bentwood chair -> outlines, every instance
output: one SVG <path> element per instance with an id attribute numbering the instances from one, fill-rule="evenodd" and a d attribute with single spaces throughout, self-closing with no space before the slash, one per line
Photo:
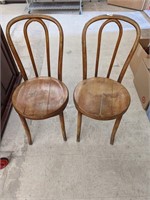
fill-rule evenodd
<path id="1" fill-rule="evenodd" d="M 137 47 L 140 36 L 140 29 L 137 23 L 133 20 L 129 18 L 124 16 L 114 15 L 110 16 L 106 15 L 101 15 L 103 16 L 98 16 L 93 18 L 86 23 L 83 29 L 82 36 L 82 49 L 83 71 L 83 81 L 79 82 L 76 87 L 74 91 L 74 101 L 76 108 L 78 112 L 77 129 L 77 140 L 79 143 L 80 139 L 81 125 L 82 119 L 82 115 L 98 120 L 111 120 L 115 119 L 115 123 L 111 135 L 110 144 L 113 144 L 114 142 L 115 135 L 123 115 L 127 110 L 129 106 L 130 102 L 130 97 L 129 93 L 125 87 L 121 83 L 126 71 L 132 57 Z M 102 77 L 98 76 L 99 61 L 101 49 L 101 43 L 102 35 L 104 28 L 107 24 L 111 24 L 113 21 L 118 27 L 118 35 L 110 63 L 106 77 Z M 116 81 L 110 77 L 119 46 L 122 38 L 123 32 L 123 26 L 122 22 L 129 23 L 134 29 L 136 34 L 132 45 L 128 55 L 125 61 Z M 87 78 L 87 59 L 88 61 L 87 53 L 87 42 L 89 45 L 87 38 L 88 28 L 93 24 L 101 20 L 101 25 L 99 25 L 98 30 L 98 35 L 96 56 L 95 73 L 91 78 Z M 109 47 L 109 41 L 108 43 L 108 49 Z M 89 52 L 88 56 L 90 56 Z M 96 32 L 95 35 L 96 38 Z"/>
<path id="2" fill-rule="evenodd" d="M 63 111 L 68 103 L 68 95 L 69 97 L 68 89 L 62 81 L 62 71 L 63 49 L 63 30 L 59 22 L 55 19 L 51 17 L 42 15 L 23 15 L 15 18 L 10 21 L 7 26 L 6 31 L 7 39 L 15 59 L 21 72 L 24 82 L 19 85 L 15 90 L 12 97 L 12 101 L 13 105 L 19 116 L 23 125 L 28 139 L 28 143 L 32 144 L 31 134 L 27 123 L 26 118 L 32 120 L 39 120 L 49 118 L 54 116 L 59 115 L 61 125 L 62 133 L 64 141 L 67 140 L 65 128 Z M 47 67 L 48 75 L 46 76 L 40 76 L 38 72 L 36 63 L 33 54 L 33 47 L 29 39 L 29 31 L 28 27 L 35 23 L 33 22 L 39 23 L 42 28 L 43 26 L 46 43 L 45 42 L 46 52 Z M 24 25 L 22 30 L 24 35 L 26 45 L 29 53 L 35 76 L 36 77 L 30 78 L 28 77 L 24 67 L 14 44 L 12 37 L 11 31 L 11 27 L 15 24 L 15 31 L 17 26 L 16 24 L 21 21 Z M 50 49 L 52 53 L 54 48 L 50 48 L 50 40 L 48 26 L 47 28 L 48 22 L 55 25 L 57 28 L 59 40 L 58 49 L 58 66 L 56 66 L 58 71 L 58 78 L 51 77 Z M 33 33 L 37 36 L 36 32 Z"/>

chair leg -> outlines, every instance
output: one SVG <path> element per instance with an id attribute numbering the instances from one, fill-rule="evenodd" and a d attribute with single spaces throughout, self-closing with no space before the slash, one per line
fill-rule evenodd
<path id="1" fill-rule="evenodd" d="M 114 143 L 114 141 L 117 130 L 119 126 L 120 122 L 122 118 L 122 116 L 118 118 L 117 118 L 114 125 L 111 136 L 110 143 L 112 146 Z"/>
<path id="2" fill-rule="evenodd" d="M 82 119 L 82 115 L 79 111 L 78 113 L 78 117 L 77 126 L 77 142 L 80 142 L 80 138 L 81 128 Z"/>
<path id="3" fill-rule="evenodd" d="M 60 121 L 61 125 L 62 133 L 64 141 L 67 141 L 66 131 L 65 128 L 64 117 L 63 112 L 58 116 L 60 117 Z"/>
<path id="4" fill-rule="evenodd" d="M 25 118 L 23 117 L 19 114 L 19 116 L 20 118 L 26 133 L 28 140 L 29 145 L 32 145 L 32 140 L 30 131 L 27 123 Z"/>

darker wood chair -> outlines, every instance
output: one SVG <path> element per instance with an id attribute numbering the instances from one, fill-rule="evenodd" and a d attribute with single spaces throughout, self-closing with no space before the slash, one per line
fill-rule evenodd
<path id="1" fill-rule="evenodd" d="M 65 128 L 63 111 L 68 103 L 68 95 L 69 97 L 68 89 L 62 81 L 62 71 L 63 49 L 63 30 L 59 22 L 55 19 L 51 17 L 42 15 L 22 15 L 11 20 L 8 24 L 6 30 L 7 39 L 15 59 L 21 72 L 24 82 L 19 85 L 15 90 L 12 97 L 12 103 L 20 118 L 24 127 L 28 140 L 29 144 L 32 144 L 32 141 L 30 131 L 26 119 L 37 120 L 45 119 L 59 115 L 61 124 L 62 133 L 64 141 L 67 140 Z M 46 49 L 47 65 L 48 76 L 41 76 L 39 75 L 33 54 L 33 50 L 30 43 L 28 33 L 29 32 L 28 27 L 30 25 L 34 22 L 38 22 L 43 28 L 45 32 L 46 45 Z M 13 25 L 20 21 L 24 23 L 23 31 L 25 40 L 30 57 L 33 68 L 34 69 L 35 77 L 31 78 L 27 77 L 27 74 L 15 46 L 10 33 L 12 25 Z M 49 32 L 47 25 L 48 20 L 51 23 L 56 25 L 59 34 L 58 67 L 58 78 L 51 77 L 50 57 Z"/>
<path id="2" fill-rule="evenodd" d="M 125 87 L 121 83 L 126 71 L 132 57 L 137 47 L 140 36 L 140 29 L 137 23 L 133 20 L 127 17 L 123 16 L 116 15 L 112 16 L 106 15 L 95 17 L 86 23 L 83 29 L 82 36 L 82 48 L 83 70 L 83 81 L 79 82 L 76 87 L 74 91 L 74 101 L 76 108 L 78 112 L 77 133 L 77 140 L 79 143 L 80 139 L 81 125 L 82 119 L 82 115 L 98 120 L 111 120 L 116 119 L 111 135 L 110 144 L 113 144 L 114 142 L 115 135 L 123 115 L 127 110 L 129 106 L 130 102 L 130 97 L 129 93 Z M 104 28 L 107 24 L 111 24 L 113 21 L 118 27 L 118 36 L 108 71 L 106 77 L 102 77 L 98 76 L 99 61 L 100 55 L 100 50 L 102 34 Z M 120 43 L 123 33 L 122 21 L 130 24 L 134 29 L 136 33 L 135 39 L 126 60 L 125 61 L 117 80 L 117 81 L 110 78 L 110 74 L 111 74 L 114 63 Z M 98 29 L 98 35 L 97 48 L 95 70 L 95 76 L 91 78 L 87 78 L 87 31 L 91 24 L 96 23 L 94 22 L 101 21 L 103 22 Z"/>

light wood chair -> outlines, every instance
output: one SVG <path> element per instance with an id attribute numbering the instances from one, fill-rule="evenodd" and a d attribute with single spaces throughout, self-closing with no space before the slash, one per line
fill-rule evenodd
<path id="1" fill-rule="evenodd" d="M 61 124 L 62 133 L 64 141 L 67 140 L 65 128 L 63 111 L 68 103 L 68 99 L 69 95 L 68 90 L 66 86 L 62 81 L 62 71 L 63 49 L 63 40 L 64 42 L 63 30 L 59 22 L 55 19 L 51 17 L 42 15 L 22 15 L 11 20 L 7 25 L 6 31 L 7 39 L 15 59 L 21 72 L 24 82 L 19 85 L 15 90 L 12 97 L 12 103 L 20 118 L 24 127 L 28 140 L 29 144 L 32 144 L 32 141 L 30 131 L 26 119 L 39 120 L 49 118 L 54 116 L 59 115 Z M 48 76 L 41 76 L 39 75 L 33 54 L 33 50 L 30 43 L 28 33 L 29 32 L 28 27 L 30 25 L 34 22 L 38 22 L 43 28 L 45 32 L 46 48 L 46 52 L 47 66 Z M 14 44 L 11 34 L 11 27 L 19 21 L 24 22 L 23 31 L 25 40 L 29 54 L 29 60 L 30 58 L 35 73 L 35 77 L 31 78 L 28 77 L 24 67 Z M 56 25 L 59 34 L 58 65 L 58 78 L 51 77 L 50 56 L 50 47 L 49 42 L 50 40 L 49 35 L 49 31 L 45 21 L 49 21 L 51 23 Z"/>
<path id="2" fill-rule="evenodd" d="M 86 23 L 83 29 L 82 36 L 82 48 L 83 70 L 83 81 L 79 82 L 76 87 L 74 91 L 74 101 L 76 108 L 78 112 L 77 131 L 77 139 L 78 143 L 80 140 L 81 124 L 82 120 L 82 115 L 98 120 L 111 120 L 116 119 L 111 135 L 110 144 L 113 144 L 114 142 L 115 135 L 123 115 L 127 110 L 129 106 L 130 102 L 130 97 L 129 93 L 125 87 L 121 83 L 131 59 L 137 47 L 140 36 L 140 29 L 137 23 L 133 20 L 127 17 L 123 16 L 116 15 L 112 16 L 106 15 L 98 16 L 93 18 Z M 113 21 L 118 27 L 118 36 L 110 64 L 106 77 L 98 77 L 99 60 L 100 54 L 100 50 L 102 34 L 104 28 L 107 24 L 111 24 Z M 136 33 L 135 39 L 127 57 L 122 68 L 117 81 L 110 78 L 110 76 L 113 66 L 117 53 L 123 33 L 122 21 L 126 22 L 132 25 Z M 91 24 L 101 20 L 105 20 L 102 24 L 98 29 L 98 35 L 97 48 L 95 70 L 95 75 L 91 78 L 87 78 L 87 31 Z M 108 46 L 109 48 L 109 41 Z"/>

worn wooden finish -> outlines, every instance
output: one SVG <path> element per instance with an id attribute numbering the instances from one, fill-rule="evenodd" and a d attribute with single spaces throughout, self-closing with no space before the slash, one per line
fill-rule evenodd
<path id="1" fill-rule="evenodd" d="M 115 122 L 112 132 L 110 142 L 110 144 L 112 144 L 113 146 L 114 142 L 114 141 L 117 129 L 118 129 L 120 122 L 122 118 L 122 115 L 118 117 Z"/>
<path id="2" fill-rule="evenodd" d="M 122 36 L 123 32 L 123 30 L 122 26 L 120 22 L 114 19 L 109 19 L 105 21 L 102 25 L 99 30 L 98 36 L 97 51 L 96 59 L 95 72 L 95 76 L 96 78 L 98 74 L 98 70 L 100 55 L 101 40 L 102 38 L 102 32 L 104 28 L 108 23 L 113 22 L 117 24 L 119 29 L 119 33 L 116 45 L 114 51 L 110 64 L 107 76 L 107 78 L 109 78 L 115 59 L 118 49 Z"/>
<path id="3" fill-rule="evenodd" d="M 49 16 L 43 15 L 23 15 L 14 18 L 8 22 L 6 29 L 6 34 L 8 42 L 15 57 L 16 61 L 24 79 L 24 80 L 28 80 L 28 78 L 20 58 L 12 40 L 10 33 L 10 30 L 13 25 L 18 22 L 24 20 L 26 20 L 24 28 L 24 34 L 31 61 L 35 72 L 35 75 L 38 76 L 37 69 L 36 71 L 36 66 L 34 61 L 33 54 L 31 49 L 29 40 L 27 32 L 28 25 L 32 23 L 30 22 L 35 22 L 35 21 L 39 23 L 43 26 L 45 32 L 46 40 L 46 46 L 47 58 L 48 76 L 50 76 L 50 60 L 49 56 L 50 54 L 49 45 L 49 41 L 48 30 L 44 21 L 45 20 L 50 21 L 50 22 L 55 24 L 58 28 L 59 34 L 59 44 L 58 67 L 58 79 L 61 80 L 62 80 L 62 68 L 63 50 L 63 42 L 64 38 L 62 26 L 60 24 L 55 18 Z"/>
<path id="4" fill-rule="evenodd" d="M 37 78 L 34 78 L 24 82 L 18 86 L 13 94 L 12 99 L 13 104 L 19 114 L 25 117 L 33 120 L 37 120 L 44 119 L 58 115 L 66 106 L 68 101 L 68 91 L 66 87 L 63 83 L 56 79 L 49 77 L 41 77 Z"/>
<path id="5" fill-rule="evenodd" d="M 63 111 L 59 116 L 61 125 L 62 133 L 64 141 L 67 141 L 66 131 L 65 128 L 64 118 Z"/>
<path id="6" fill-rule="evenodd" d="M 27 46 L 28 50 L 31 60 L 32 64 L 35 74 L 36 78 L 37 77 L 39 76 L 37 71 L 35 62 L 34 57 L 33 55 L 31 46 L 29 41 L 27 29 L 30 23 L 34 22 L 35 21 L 39 22 L 42 25 L 45 32 L 46 42 L 46 46 L 47 62 L 48 74 L 49 78 L 51 76 L 50 63 L 50 56 L 49 41 L 49 34 L 48 29 L 45 23 L 40 19 L 31 19 L 27 21 L 26 22 L 24 28 L 24 33 L 25 39 Z"/>
<path id="7" fill-rule="evenodd" d="M 130 103 L 130 96 L 126 88 L 118 82 L 111 79 L 98 77 L 97 78 L 93 77 L 95 78 L 86 79 L 78 84 L 75 90 L 74 95 L 75 104 L 79 112 L 80 112 L 85 115 L 94 119 L 101 120 L 105 120 L 114 119 L 119 116 L 123 114 L 127 109 Z"/>
<path id="8" fill-rule="evenodd" d="M 127 17 L 119 15 L 103 15 L 101 16 L 95 17 L 88 21 L 85 25 L 82 32 L 82 51 L 83 69 L 83 79 L 86 79 L 87 77 L 87 53 L 86 36 L 89 26 L 95 22 L 102 20 L 109 20 L 105 22 L 104 21 L 104 26 L 102 23 L 102 28 L 100 28 L 98 43 L 100 44 L 101 37 L 101 33 L 100 33 L 103 29 L 108 23 L 115 22 L 118 26 L 119 30 L 119 34 L 115 49 L 114 48 L 113 56 L 111 62 L 113 65 L 113 60 L 115 60 L 115 56 L 116 56 L 119 45 L 122 35 L 122 26 L 120 23 L 121 20 L 130 24 L 135 28 L 136 32 L 136 37 L 133 46 L 130 51 L 128 56 L 123 66 L 121 73 L 120 73 L 118 78 L 118 82 L 121 82 L 123 78 L 127 68 L 134 53 L 137 47 L 141 32 L 140 33 L 140 28 L 138 24 L 133 20 Z M 98 56 L 95 58 L 98 59 Z M 97 60 L 96 63 L 98 63 Z M 111 68 L 111 63 L 110 66 Z M 97 67 L 96 68 L 97 70 Z"/>
<path id="9" fill-rule="evenodd" d="M 6 31 L 7 39 L 21 72 L 24 79 L 24 82 L 17 87 L 13 94 L 12 99 L 13 105 L 15 109 L 19 115 L 23 125 L 25 129 L 26 135 L 27 135 L 29 144 L 32 144 L 31 134 L 25 118 L 35 120 L 39 120 L 44 119 L 58 115 L 59 115 L 61 125 L 62 133 L 64 141 L 67 140 L 65 128 L 63 112 L 68 102 L 68 95 L 69 97 L 68 89 L 62 81 L 62 70 L 63 48 L 63 30 L 59 22 L 55 19 L 51 17 L 43 15 L 24 15 L 15 18 L 10 21 L 7 26 Z M 41 77 L 37 70 L 37 69 L 28 35 L 28 26 L 33 24 L 31 22 L 36 22 L 40 23 L 43 28 L 45 32 L 46 45 L 46 49 L 47 65 L 48 75 Z M 25 71 L 24 67 L 13 43 L 13 41 L 10 33 L 12 25 L 20 21 L 24 21 L 24 26 L 23 31 L 27 47 L 35 75 L 35 77 L 29 79 Z M 47 20 L 54 24 L 58 27 L 59 37 L 58 63 L 58 79 L 51 77 L 50 56 L 49 31 L 44 21 Z"/>
<path id="10" fill-rule="evenodd" d="M 81 124 L 82 124 L 82 115 L 78 110 L 78 115 L 77 128 L 77 142 L 81 141 L 80 140 Z"/>
<path id="11" fill-rule="evenodd" d="M 77 141 L 80 141 L 81 124 L 82 114 L 88 117 L 99 120 L 109 120 L 116 119 L 115 125 L 114 125 L 111 137 L 110 143 L 113 144 L 115 136 L 117 130 L 123 114 L 127 111 L 130 103 L 130 96 L 127 90 L 121 83 L 131 59 L 137 47 L 140 36 L 140 29 L 137 23 L 133 20 L 129 18 L 124 16 L 115 15 L 109 16 L 111 15 L 103 15 L 101 16 L 95 17 L 88 21 L 85 25 L 83 29 L 82 36 L 82 49 L 83 71 L 83 79 L 76 87 L 74 91 L 74 102 L 76 107 L 78 111 L 77 134 Z M 98 77 L 98 72 L 100 56 L 100 50 L 102 35 L 103 30 L 106 25 L 112 22 L 114 22 L 118 27 L 119 32 L 118 37 L 110 63 L 106 77 Z M 118 77 L 117 81 L 110 79 L 110 76 L 113 66 L 123 34 L 123 28 L 122 21 L 126 22 L 132 25 L 135 29 L 136 33 L 135 40 L 133 41 L 133 45 L 125 61 L 121 71 Z M 93 78 L 87 78 L 87 59 L 88 61 L 87 54 L 87 31 L 91 24 L 101 20 L 105 20 L 100 27 L 98 32 L 97 51 L 96 56 L 95 73 Z M 109 40 L 108 43 L 109 46 Z"/>
<path id="12" fill-rule="evenodd" d="M 27 123 L 25 118 L 21 115 L 19 113 L 19 116 L 21 120 L 23 126 L 25 130 L 26 136 L 27 134 L 28 142 L 31 146 L 32 144 L 32 140 L 30 131 Z"/>

